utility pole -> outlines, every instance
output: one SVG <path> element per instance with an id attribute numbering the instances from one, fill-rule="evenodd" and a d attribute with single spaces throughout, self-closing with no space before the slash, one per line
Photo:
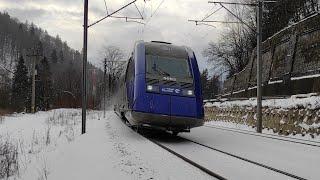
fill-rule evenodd
<path id="1" fill-rule="evenodd" d="M 110 102 L 111 98 L 111 88 L 112 90 L 111 85 L 112 87 L 111 83 L 112 85 L 111 80 L 111 71 L 109 71 L 108 80 L 108 90 L 109 88 L 108 97 Z"/>
<path id="2" fill-rule="evenodd" d="M 33 57 L 32 60 L 33 61 L 32 64 L 32 92 L 31 107 L 31 113 L 35 113 L 35 78 L 36 74 L 35 71 L 36 57 Z"/>
<path id="3" fill-rule="evenodd" d="M 89 25 L 88 24 L 88 0 L 84 0 L 84 22 L 83 29 L 84 27 L 83 38 L 83 63 L 82 92 L 82 134 L 86 134 L 86 118 L 87 98 L 87 57 L 88 37 L 88 28 L 89 28 L 99 23 L 107 18 L 111 17 L 115 14 L 119 12 L 129 6 L 135 3 L 138 0 L 134 0 L 115 11 L 111 13 L 106 13 L 108 14 L 104 17 L 96 21 Z M 128 17 L 121 17 L 119 18 L 124 18 L 129 19 Z M 140 18 L 136 18 L 139 19 L 143 19 L 142 17 Z M 139 12 L 140 13 L 139 9 L 136 7 Z M 134 18 L 129 18 L 132 19 Z"/>
<path id="4" fill-rule="evenodd" d="M 258 0 L 257 9 L 257 131 L 258 133 L 262 133 L 262 28 L 263 8 L 263 4 L 262 0 Z"/>
<path id="5" fill-rule="evenodd" d="M 84 24 L 83 29 L 84 27 L 83 42 L 83 75 L 82 90 L 82 134 L 85 134 L 86 132 L 86 117 L 87 99 L 87 51 L 88 41 L 87 43 L 88 37 L 88 0 L 84 0 Z"/>
<path id="6" fill-rule="evenodd" d="M 257 44 L 257 109 L 256 107 L 257 113 L 257 121 L 256 123 L 257 129 L 256 129 L 258 133 L 262 133 L 262 30 L 263 8 L 263 3 L 275 3 L 278 1 L 269 1 L 257 0 L 257 2 L 255 3 L 243 3 L 231 2 L 211 1 L 207 2 L 210 3 L 218 4 L 236 18 L 239 22 L 214 21 L 210 21 L 206 20 L 208 18 L 216 12 L 218 11 L 218 10 L 212 13 L 208 16 L 201 20 L 190 20 L 188 21 L 195 22 L 197 26 L 200 23 L 211 23 L 228 23 L 230 24 L 241 23 L 245 25 L 250 29 L 256 32 Z M 224 4 L 231 5 L 236 5 L 249 6 L 256 7 L 257 9 L 256 19 L 257 21 L 257 29 L 255 30 L 239 17 L 225 6 L 224 5 Z"/>
<path id="7" fill-rule="evenodd" d="M 107 64 L 107 60 L 105 57 L 104 62 L 104 73 L 103 82 L 104 86 L 103 91 L 103 102 L 104 100 L 103 105 L 104 113 L 104 117 L 105 119 L 106 111 L 106 76 Z"/>
<path id="8" fill-rule="evenodd" d="M 31 72 L 32 79 L 31 96 L 31 113 L 35 113 L 35 101 L 36 91 L 35 93 L 36 89 L 35 87 L 36 85 L 36 68 L 35 70 L 36 64 L 39 60 L 40 54 L 38 49 L 37 49 L 39 47 L 36 47 L 36 49 L 30 50 L 32 51 L 32 54 L 27 55 L 27 57 L 30 57 L 32 62 L 32 70 L 31 68 L 32 74 Z"/>

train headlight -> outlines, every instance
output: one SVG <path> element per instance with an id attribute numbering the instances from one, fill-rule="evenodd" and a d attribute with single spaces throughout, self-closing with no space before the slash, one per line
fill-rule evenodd
<path id="1" fill-rule="evenodd" d="M 160 90 L 159 86 L 151 85 L 147 85 L 147 88 L 146 88 L 148 92 L 159 92 L 159 88 Z"/>
<path id="2" fill-rule="evenodd" d="M 153 86 L 151 85 L 147 85 L 147 91 L 152 91 L 153 90 Z"/>
<path id="3" fill-rule="evenodd" d="M 188 90 L 183 90 L 183 95 L 186 96 L 194 96 L 194 91 L 192 90 L 190 90 L 186 89 Z"/>

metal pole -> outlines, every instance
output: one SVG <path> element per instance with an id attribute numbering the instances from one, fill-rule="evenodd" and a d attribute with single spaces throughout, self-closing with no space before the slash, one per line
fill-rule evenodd
<path id="1" fill-rule="evenodd" d="M 88 0 L 84 0 L 84 24 L 83 29 L 84 27 L 83 42 L 83 74 L 82 93 L 82 134 L 86 133 L 86 117 L 87 99 L 87 49 L 88 41 L 87 43 L 88 33 Z"/>
<path id="2" fill-rule="evenodd" d="M 257 13 L 257 132 L 260 133 L 262 132 L 262 12 L 262 0 L 259 0 L 258 2 Z"/>
<path id="3" fill-rule="evenodd" d="M 32 57 L 33 61 L 32 66 L 32 92 L 31 107 L 31 113 L 35 113 L 35 65 L 37 56 L 33 56 L 35 57 Z"/>
<path id="4" fill-rule="evenodd" d="M 109 101 L 111 101 L 111 71 L 109 71 L 108 81 L 108 85 L 109 87 L 108 86 L 109 90 Z"/>
<path id="5" fill-rule="evenodd" d="M 106 72 L 107 60 L 105 57 L 104 62 L 104 77 L 103 84 L 104 82 L 103 95 L 103 102 L 104 100 L 103 105 L 104 113 L 104 117 L 105 119 L 106 111 Z"/>

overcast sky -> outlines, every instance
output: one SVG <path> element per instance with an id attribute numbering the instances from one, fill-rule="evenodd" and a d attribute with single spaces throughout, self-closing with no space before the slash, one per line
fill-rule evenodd
<path id="1" fill-rule="evenodd" d="M 195 51 L 201 69 L 207 68 L 206 60 L 202 57 L 201 53 L 207 46 L 210 41 L 217 41 L 223 29 L 221 25 L 215 24 L 216 27 L 202 26 L 195 26 L 195 24 L 187 21 L 190 19 L 200 19 L 217 8 L 206 0 L 147 0 L 146 4 L 143 0 L 138 0 L 136 4 L 144 16 L 146 25 L 130 22 L 126 22 L 120 19 L 108 19 L 90 28 L 89 33 L 88 56 L 90 61 L 97 65 L 101 58 L 101 53 L 102 46 L 111 45 L 115 45 L 125 50 L 127 54 L 132 50 L 135 41 L 140 40 L 150 41 L 151 40 L 157 40 L 171 42 L 178 45 L 185 45 L 190 47 Z M 0 0 L 0 11 L 6 11 L 12 16 L 17 18 L 24 23 L 27 20 L 48 31 L 50 35 L 56 36 L 57 34 L 73 48 L 79 50 L 82 48 L 82 39 L 83 31 L 82 27 L 83 21 L 83 0 Z M 106 10 L 104 0 L 89 0 L 89 24 L 106 15 Z M 132 1 L 130 0 L 106 0 L 109 13 Z M 132 5 L 117 14 L 119 16 L 139 17 L 139 14 L 134 5 Z M 222 20 L 225 14 L 223 9 L 209 19 Z"/>

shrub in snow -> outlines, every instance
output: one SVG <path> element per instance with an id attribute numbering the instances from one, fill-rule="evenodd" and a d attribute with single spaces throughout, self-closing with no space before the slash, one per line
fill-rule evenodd
<path id="1" fill-rule="evenodd" d="M 37 179 L 40 180 L 47 180 L 48 178 L 49 172 L 49 168 L 48 168 L 46 160 L 43 160 L 42 167 L 39 169 L 38 170 L 39 175 Z"/>
<path id="2" fill-rule="evenodd" d="M 0 179 L 5 178 L 7 178 L 13 175 L 18 172 L 19 168 L 18 157 L 18 146 L 14 144 L 10 141 L 10 138 L 2 139 L 4 138 L 0 136 Z"/>
<path id="3" fill-rule="evenodd" d="M 49 145 L 50 143 L 50 138 L 51 140 L 50 136 L 50 132 L 51 126 L 49 125 L 46 132 L 46 145 Z"/>

